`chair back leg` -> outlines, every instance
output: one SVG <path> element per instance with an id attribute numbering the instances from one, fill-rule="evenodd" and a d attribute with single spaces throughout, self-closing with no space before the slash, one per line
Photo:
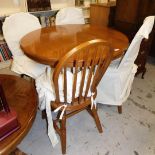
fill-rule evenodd
<path id="1" fill-rule="evenodd" d="M 121 114 L 122 114 L 122 106 L 117 106 L 118 110 L 118 113 Z"/>

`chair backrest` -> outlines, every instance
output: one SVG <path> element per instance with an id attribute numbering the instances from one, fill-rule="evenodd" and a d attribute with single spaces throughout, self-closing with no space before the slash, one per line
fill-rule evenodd
<path id="1" fill-rule="evenodd" d="M 28 13 L 25 13 L 21 12 L 12 15 L 6 18 L 3 24 L 3 31 L 4 37 L 7 43 L 9 48 L 14 56 L 19 56 L 24 55 L 20 47 L 19 43 L 21 38 L 28 33 L 34 30 L 41 28 L 41 26 L 38 19 L 34 16 Z"/>
<path id="2" fill-rule="evenodd" d="M 71 94 L 71 101 L 69 105 L 73 107 L 78 109 L 80 106 L 84 106 L 85 100 L 90 101 L 92 93 L 93 95 L 94 99 L 97 92 L 96 89 L 99 83 L 107 68 L 111 61 L 111 49 L 108 43 L 100 39 L 95 39 L 97 40 L 92 40 L 81 44 L 70 51 L 61 59 L 57 65 L 53 74 L 53 80 L 55 89 L 56 99 L 56 103 L 59 105 L 63 104 L 61 102 L 60 104 L 61 98 L 60 94 L 63 93 L 64 101 L 66 103 L 68 103 L 68 94 Z M 58 80 L 62 73 L 63 73 L 63 85 L 63 92 L 60 92 L 59 85 L 60 87 L 60 81 Z M 70 72 L 70 74 L 67 73 Z"/>
<path id="3" fill-rule="evenodd" d="M 84 17 L 82 10 L 83 9 L 72 7 L 66 7 L 68 8 L 64 8 L 59 11 L 56 16 L 56 25 L 72 24 L 85 24 Z"/>
<path id="4" fill-rule="evenodd" d="M 138 32 L 137 32 L 128 49 L 121 62 L 119 66 L 120 69 L 127 66 L 133 65 L 136 58 L 137 58 L 141 43 L 144 38 L 148 39 L 149 37 L 149 35 L 152 30 L 154 23 L 154 19 L 155 17 L 153 16 L 148 16 L 150 17 L 146 17 L 143 24 L 140 28 Z"/>

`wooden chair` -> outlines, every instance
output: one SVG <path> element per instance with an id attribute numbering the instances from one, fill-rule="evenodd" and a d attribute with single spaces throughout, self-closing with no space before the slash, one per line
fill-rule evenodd
<path id="1" fill-rule="evenodd" d="M 100 39 L 93 40 L 83 43 L 69 51 L 59 62 L 56 67 L 53 74 L 53 79 L 55 90 L 56 100 L 50 104 L 53 110 L 60 108 L 57 114 L 57 119 L 53 121 L 55 130 L 57 131 L 59 135 L 61 140 L 62 152 L 64 155 L 66 152 L 66 119 L 83 110 L 86 109 L 94 119 L 99 132 L 101 133 L 103 132 L 97 112 L 94 104 L 92 109 L 91 105 L 94 101 L 97 94 L 97 87 L 107 68 L 111 61 L 111 49 L 108 43 Z M 72 80 L 67 80 L 68 72 L 70 68 L 73 75 L 72 85 L 72 92 L 66 92 L 69 90 L 68 87 L 71 81 Z M 64 78 L 63 85 L 63 91 L 59 89 L 59 85 L 58 83 L 60 74 L 62 77 L 62 73 Z M 72 97 L 70 98 L 66 95 L 70 93 Z M 79 74 L 81 74 L 81 80 L 79 77 Z M 62 96 L 65 97 L 62 102 Z M 58 123 L 60 123 L 60 128 L 58 124 Z M 68 101 L 71 100 L 71 103 Z M 59 117 L 62 116 L 62 119 Z M 62 115 L 63 112 L 63 117 Z M 80 79 L 80 83 L 79 80 Z"/>

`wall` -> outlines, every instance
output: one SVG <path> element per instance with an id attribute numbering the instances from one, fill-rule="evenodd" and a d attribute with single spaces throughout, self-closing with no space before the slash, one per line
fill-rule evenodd
<path id="1" fill-rule="evenodd" d="M 54 9 L 61 8 L 69 6 L 74 6 L 75 4 L 75 0 L 51 0 L 51 8 Z"/>
<path id="2" fill-rule="evenodd" d="M 0 0 L 0 8 L 18 8 L 18 3 L 17 5 L 18 1 L 14 0 Z"/>
<path id="3" fill-rule="evenodd" d="M 13 4 L 13 1 L 11 0 L 0 0 L 0 8 L 3 8 L 15 6 Z"/>
<path id="4" fill-rule="evenodd" d="M 0 0 L 0 11 L 6 9 L 16 9 L 21 11 L 25 11 L 26 9 L 25 3 L 26 5 L 26 0 Z"/>

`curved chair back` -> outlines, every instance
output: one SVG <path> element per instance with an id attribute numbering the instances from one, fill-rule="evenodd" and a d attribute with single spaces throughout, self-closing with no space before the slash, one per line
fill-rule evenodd
<path id="1" fill-rule="evenodd" d="M 7 43 L 9 48 L 14 56 L 19 56 L 24 55 L 20 47 L 19 43 L 21 38 L 28 33 L 34 30 L 41 28 L 41 26 L 37 18 L 37 17 L 34 16 L 28 13 L 21 12 L 12 15 L 6 18 L 3 24 L 3 31 L 4 37 Z"/>
<path id="2" fill-rule="evenodd" d="M 91 103 L 91 97 L 95 98 L 97 93 L 96 89 L 99 83 L 107 68 L 111 61 L 111 49 L 108 43 L 100 39 L 95 39 L 97 40 L 92 40 L 81 44 L 70 51 L 61 59 L 57 65 L 53 74 L 54 88 L 55 86 L 56 102 L 51 104 L 56 108 L 57 107 L 62 105 L 60 104 L 69 103 L 67 109 L 77 110 L 83 108 L 87 106 Z M 62 88 L 60 88 L 60 83 L 59 76 L 63 76 L 63 80 L 61 80 L 62 84 Z M 62 95 L 64 98 L 63 103 L 61 102 L 62 100 Z"/>
<path id="3" fill-rule="evenodd" d="M 83 14 L 82 9 L 73 7 L 66 7 L 68 8 L 64 8 L 59 11 L 56 16 L 56 25 L 72 24 L 85 24 L 84 18 Z"/>
<path id="4" fill-rule="evenodd" d="M 144 38 L 148 39 L 149 37 L 149 35 L 152 30 L 154 23 L 154 21 L 155 17 L 153 16 L 148 16 L 150 17 L 146 17 L 143 24 L 140 28 L 138 32 L 137 32 L 128 49 L 121 62 L 119 66 L 119 68 L 122 68 L 127 66 L 131 66 L 133 65 L 136 58 L 137 58 L 141 43 Z"/>

